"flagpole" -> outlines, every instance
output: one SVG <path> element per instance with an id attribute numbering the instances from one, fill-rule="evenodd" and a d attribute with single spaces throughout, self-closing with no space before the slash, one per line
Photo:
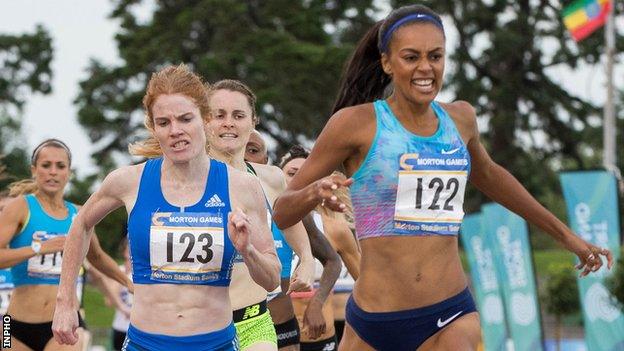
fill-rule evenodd
<path id="1" fill-rule="evenodd" d="M 615 173 L 619 177 L 619 172 L 616 166 L 616 126 L 614 102 L 613 72 L 615 49 L 615 29 L 614 20 L 615 4 L 616 0 L 612 0 L 611 9 L 607 18 L 605 31 L 606 53 L 607 59 L 606 66 L 607 88 L 607 94 L 606 101 L 603 112 L 603 164 L 606 169 Z"/>

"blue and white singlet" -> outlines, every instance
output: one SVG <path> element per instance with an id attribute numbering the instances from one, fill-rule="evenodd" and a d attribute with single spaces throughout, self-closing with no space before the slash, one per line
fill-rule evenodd
<path id="1" fill-rule="evenodd" d="M 208 178 L 203 196 L 196 204 L 183 208 L 169 204 L 164 197 L 161 187 L 161 176 L 162 158 L 148 160 L 145 164 L 141 178 L 137 198 L 128 220 L 128 234 L 133 274 L 132 279 L 135 284 L 189 284 L 196 285 L 229 286 L 235 250 L 227 234 L 227 216 L 231 210 L 229 193 L 227 165 L 211 158 Z"/>

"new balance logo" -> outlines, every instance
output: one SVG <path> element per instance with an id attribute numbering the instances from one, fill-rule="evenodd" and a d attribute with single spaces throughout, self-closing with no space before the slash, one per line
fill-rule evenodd
<path id="1" fill-rule="evenodd" d="M 441 152 L 441 153 L 446 155 L 453 154 L 460 150 L 460 147 L 457 148 L 449 150 L 442 149 Z"/>
<path id="2" fill-rule="evenodd" d="M 257 316 L 260 312 L 260 305 L 258 304 L 255 305 L 246 307 L 245 312 L 243 318 L 243 320 Z"/>
<path id="3" fill-rule="evenodd" d="M 225 203 L 221 200 L 217 194 L 215 194 L 205 203 L 205 207 L 225 207 Z"/>

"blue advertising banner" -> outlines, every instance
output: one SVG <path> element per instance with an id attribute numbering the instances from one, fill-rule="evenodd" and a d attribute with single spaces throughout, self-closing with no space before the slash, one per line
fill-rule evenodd
<path id="1" fill-rule="evenodd" d="M 505 314 L 500 286 L 498 280 L 490 241 L 485 240 L 481 214 L 474 214 L 465 216 L 461 228 L 460 238 L 469 262 L 472 286 L 479 312 L 485 351 L 502 351 L 506 350 L 507 329 L 505 323 Z"/>
<path id="2" fill-rule="evenodd" d="M 613 175 L 605 171 L 564 172 L 560 176 L 567 208 L 569 224 L 573 231 L 587 241 L 595 245 L 610 249 L 616 260 L 619 255 L 620 234 L 616 180 Z M 604 284 L 605 279 L 612 273 L 605 264 L 599 271 L 578 279 L 585 332 L 585 339 L 588 351 L 607 351 L 624 350 L 624 316 L 622 311 L 618 308 Z"/>
<path id="3" fill-rule="evenodd" d="M 526 222 L 520 217 L 498 204 L 487 204 L 482 207 L 486 240 L 491 243 L 494 254 L 494 260 L 503 294 L 509 329 L 515 351 L 543 350 L 540 310 L 539 309 Z"/>

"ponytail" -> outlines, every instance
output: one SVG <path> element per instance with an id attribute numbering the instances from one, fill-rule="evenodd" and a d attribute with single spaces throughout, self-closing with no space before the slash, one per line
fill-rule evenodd
<path id="1" fill-rule="evenodd" d="M 16 197 L 24 195 L 31 194 L 37 191 L 38 187 L 36 183 L 33 179 L 25 179 L 23 180 L 17 181 L 10 184 L 8 188 L 9 190 L 9 197 Z"/>
<path id="2" fill-rule="evenodd" d="M 130 144 L 128 146 L 129 153 L 133 156 L 139 156 L 147 158 L 156 158 L 161 157 L 163 153 L 159 143 L 153 136 L 147 137 L 147 139 Z"/>
<path id="3" fill-rule="evenodd" d="M 384 22 L 380 20 L 368 31 L 360 41 L 348 62 L 343 73 L 335 103 L 332 109 L 332 114 L 343 108 L 358 105 L 363 103 L 372 102 L 383 97 L 385 89 L 391 82 L 391 78 L 383 70 L 381 63 L 381 55 L 378 48 L 378 36 L 379 30 Z"/>

